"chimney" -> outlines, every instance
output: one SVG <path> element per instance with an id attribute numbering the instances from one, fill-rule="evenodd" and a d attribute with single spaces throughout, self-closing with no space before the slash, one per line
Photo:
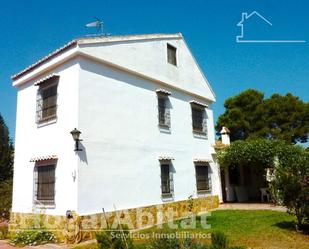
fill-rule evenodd
<path id="1" fill-rule="evenodd" d="M 220 132 L 221 136 L 221 140 L 224 145 L 230 145 L 230 130 L 228 128 L 224 127 L 222 127 L 222 130 Z"/>

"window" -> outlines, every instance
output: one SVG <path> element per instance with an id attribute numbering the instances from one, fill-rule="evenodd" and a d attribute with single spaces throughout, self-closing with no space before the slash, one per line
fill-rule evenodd
<path id="1" fill-rule="evenodd" d="M 57 89 L 58 85 L 57 82 L 53 82 L 49 81 L 47 81 L 43 84 L 41 84 L 38 90 L 37 97 L 37 123 L 42 123 L 50 121 L 56 119 L 57 117 L 56 112 L 57 114 Z"/>
<path id="2" fill-rule="evenodd" d="M 55 164 L 52 165 L 36 166 L 35 171 L 35 203 L 41 205 L 54 205 L 55 187 Z"/>
<path id="3" fill-rule="evenodd" d="M 197 105 L 193 105 L 192 103 L 191 107 L 192 113 L 192 124 L 193 132 L 207 135 L 207 119 L 206 115 L 205 108 Z"/>
<path id="4" fill-rule="evenodd" d="M 158 94 L 158 116 L 159 126 L 166 127 L 170 127 L 170 110 L 168 104 L 169 106 L 169 100 L 167 95 L 164 95 Z"/>
<path id="5" fill-rule="evenodd" d="M 170 171 L 170 165 L 168 164 L 161 164 L 161 185 L 162 195 L 172 195 L 172 189 L 173 185 L 172 178 L 172 173 Z"/>
<path id="6" fill-rule="evenodd" d="M 173 46 L 169 44 L 167 44 L 167 55 L 168 63 L 172 64 L 173 65 L 177 66 L 176 53 L 176 48 Z"/>
<path id="7" fill-rule="evenodd" d="M 200 192 L 206 191 L 210 191 L 209 177 L 208 174 L 208 166 L 204 165 L 197 165 L 195 166 L 196 174 L 196 181 L 197 191 Z"/>

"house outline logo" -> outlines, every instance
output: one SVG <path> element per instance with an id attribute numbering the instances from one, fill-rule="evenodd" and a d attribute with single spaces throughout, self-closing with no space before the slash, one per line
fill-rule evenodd
<path id="1" fill-rule="evenodd" d="M 245 21 L 249 19 L 253 16 L 255 15 L 260 18 L 258 19 L 263 22 L 264 22 L 268 25 L 273 26 L 273 24 L 266 18 L 258 12 L 257 11 L 253 11 L 249 14 L 246 12 L 242 12 L 241 15 L 241 20 L 236 24 L 238 25 L 235 26 L 240 27 L 240 35 L 237 35 L 236 38 L 236 42 L 239 43 L 304 43 L 307 41 L 303 40 L 288 40 L 280 39 L 276 40 L 266 39 L 253 39 L 255 40 L 250 39 L 246 39 L 244 36 L 244 25 Z"/>

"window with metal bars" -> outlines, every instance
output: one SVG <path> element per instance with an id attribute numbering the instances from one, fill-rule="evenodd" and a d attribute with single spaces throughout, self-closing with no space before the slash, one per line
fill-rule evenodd
<path id="1" fill-rule="evenodd" d="M 170 110 L 168 106 L 168 96 L 158 94 L 158 116 L 159 126 L 168 127 L 170 127 Z"/>
<path id="2" fill-rule="evenodd" d="M 206 117 L 205 108 L 200 107 L 195 105 L 191 105 L 192 115 L 192 124 L 193 132 L 204 134 L 207 134 L 207 121 Z"/>
<path id="3" fill-rule="evenodd" d="M 48 165 L 44 166 L 38 166 L 36 167 L 35 192 L 35 198 L 36 204 L 51 205 L 53 205 L 55 200 L 54 201 L 55 193 L 55 165 Z"/>
<path id="4" fill-rule="evenodd" d="M 169 44 L 167 44 L 167 57 L 168 63 L 172 64 L 173 65 L 177 66 L 176 51 L 177 51 L 176 47 L 173 46 Z"/>
<path id="5" fill-rule="evenodd" d="M 198 192 L 203 191 L 208 191 L 210 190 L 210 186 L 208 172 L 208 166 L 204 165 L 197 165 L 195 166 L 196 174 L 196 182 L 197 190 Z"/>
<path id="6" fill-rule="evenodd" d="M 168 164 L 161 164 L 161 183 L 162 195 L 171 194 L 171 190 L 170 173 L 170 165 Z"/>
<path id="7" fill-rule="evenodd" d="M 57 82 L 52 84 L 43 84 L 39 87 L 37 95 L 37 123 L 42 123 L 50 121 L 57 118 L 57 90 L 58 86 Z"/>

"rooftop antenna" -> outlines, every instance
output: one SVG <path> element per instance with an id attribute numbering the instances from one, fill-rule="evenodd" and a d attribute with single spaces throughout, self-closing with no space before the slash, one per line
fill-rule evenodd
<path id="1" fill-rule="evenodd" d="M 97 20 L 93 22 L 91 22 L 87 24 L 86 25 L 87 28 L 96 28 L 97 33 L 96 34 L 88 35 L 86 36 L 105 36 L 109 34 L 104 33 L 103 30 L 103 21 L 101 19 L 97 18 L 94 18 Z"/>

